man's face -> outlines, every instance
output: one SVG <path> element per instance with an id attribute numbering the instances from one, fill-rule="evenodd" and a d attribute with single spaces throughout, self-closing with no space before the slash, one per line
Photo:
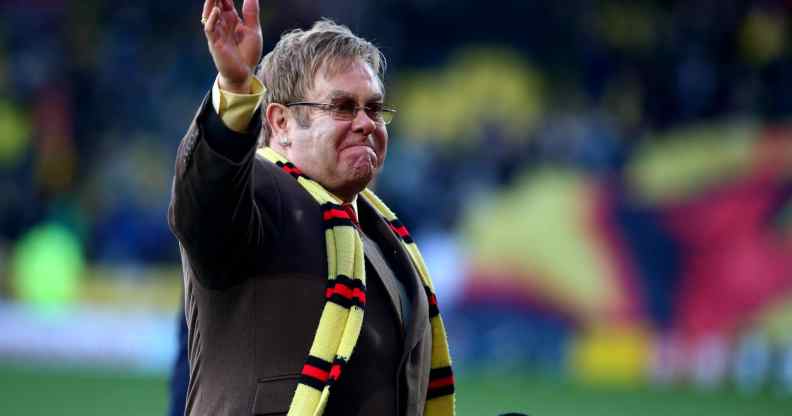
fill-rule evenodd
<path id="1" fill-rule="evenodd" d="M 290 108 L 292 115 L 288 128 L 288 137 L 291 142 L 287 157 L 307 175 L 338 196 L 348 200 L 365 188 L 382 167 L 387 153 L 388 133 L 384 124 L 377 123 L 360 109 L 352 120 L 338 120 L 330 112 L 310 107 L 296 106 Z M 360 107 L 384 101 L 384 93 L 377 77 L 368 64 L 357 60 L 336 74 L 327 75 L 323 69 L 318 70 L 313 89 L 309 91 L 304 101 L 320 103 L 342 104 L 352 102 Z M 298 125 L 296 111 L 306 111 L 310 123 L 307 127 Z"/>

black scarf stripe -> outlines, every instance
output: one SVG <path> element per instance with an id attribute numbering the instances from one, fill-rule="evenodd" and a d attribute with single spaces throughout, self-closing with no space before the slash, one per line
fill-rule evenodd
<path id="1" fill-rule="evenodd" d="M 301 172 L 302 171 L 290 162 L 285 163 L 277 160 L 276 165 L 279 167 L 285 172 L 289 174 L 296 179 L 302 177 L 308 179 L 308 177 Z"/>
<path id="2" fill-rule="evenodd" d="M 298 382 L 321 391 L 327 383 L 332 364 L 318 357 L 308 355 L 299 380 Z"/>
<path id="3" fill-rule="evenodd" d="M 351 306 L 356 306 L 362 309 L 365 309 L 365 302 L 361 302 L 358 298 L 346 298 L 338 294 L 335 294 L 326 300 L 333 303 L 334 303 L 346 309 L 353 307 Z"/>
<path id="4" fill-rule="evenodd" d="M 326 383 L 323 381 L 302 373 L 299 379 L 299 383 L 308 386 L 317 390 L 322 391 Z"/>
<path id="5" fill-rule="evenodd" d="M 352 306 L 357 306 L 361 308 L 365 308 L 366 298 L 366 288 L 362 281 L 358 279 L 353 279 L 344 275 L 338 275 L 334 280 L 328 280 L 325 296 L 327 300 L 348 309 Z M 357 290 L 358 292 L 357 296 L 353 293 Z"/>
<path id="6" fill-rule="evenodd" d="M 314 356 L 308 355 L 303 370 L 300 377 L 299 382 L 320 391 L 327 385 L 332 386 L 339 378 L 347 362 L 346 360 L 340 357 L 336 356 L 332 363 L 326 361 L 320 358 Z M 306 369 L 307 365 L 313 367 L 313 369 Z"/>
<path id="7" fill-rule="evenodd" d="M 415 243 L 406 227 L 398 218 L 394 218 L 394 220 L 388 222 L 391 229 L 398 237 L 406 243 L 409 244 Z"/>
<path id="8" fill-rule="evenodd" d="M 306 358 L 305 363 L 311 365 L 324 371 L 329 372 L 333 363 L 324 360 L 320 358 L 309 354 Z"/>
<path id="9" fill-rule="evenodd" d="M 329 202 L 321 205 L 322 217 L 325 230 L 338 226 L 347 226 L 354 227 L 354 223 L 349 215 L 341 205 L 335 204 Z"/>
<path id="10" fill-rule="evenodd" d="M 365 290 L 365 286 L 361 280 L 352 278 L 343 274 L 339 274 L 332 280 L 328 280 L 328 287 L 333 287 L 339 284 L 346 286 L 352 289 L 358 288 L 359 289 Z"/>
<path id="11" fill-rule="evenodd" d="M 446 367 L 443 367 L 430 370 L 430 374 L 429 377 L 430 381 L 442 378 L 451 377 L 453 376 L 452 368 L 450 366 Z"/>
<path id="12" fill-rule="evenodd" d="M 432 369 L 429 376 L 429 387 L 427 391 L 427 399 L 453 394 L 455 390 L 453 372 L 450 366 Z"/>
<path id="13" fill-rule="evenodd" d="M 346 226 L 354 228 L 354 224 L 351 220 L 347 219 L 339 218 L 334 218 L 327 220 L 325 220 L 323 225 L 325 230 L 334 228 L 335 227 Z"/>
<path id="14" fill-rule="evenodd" d="M 454 394 L 455 390 L 454 385 L 449 385 L 451 386 L 447 386 L 435 389 L 429 389 L 426 396 L 427 400 L 433 399 L 439 397 Z"/>
<path id="15" fill-rule="evenodd" d="M 428 300 L 429 306 L 429 315 L 430 319 L 435 317 L 439 315 L 439 309 L 436 296 L 431 290 L 428 286 L 424 286 L 425 292 Z"/>

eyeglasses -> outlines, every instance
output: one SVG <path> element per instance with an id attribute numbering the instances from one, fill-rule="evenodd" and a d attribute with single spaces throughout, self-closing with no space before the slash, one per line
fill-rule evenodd
<path id="1" fill-rule="evenodd" d="M 371 104 L 364 106 L 357 106 L 354 101 L 346 101 L 338 104 L 330 103 L 300 102 L 288 103 L 285 107 L 300 106 L 307 106 L 316 108 L 330 113 L 336 120 L 343 121 L 351 121 L 357 116 L 357 112 L 361 109 L 365 111 L 367 116 L 378 124 L 387 125 L 392 121 L 397 111 L 395 108 L 378 104 Z"/>

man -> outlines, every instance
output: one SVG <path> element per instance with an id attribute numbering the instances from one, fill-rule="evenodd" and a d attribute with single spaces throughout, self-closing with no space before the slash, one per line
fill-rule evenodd
<path id="1" fill-rule="evenodd" d="M 407 230 L 392 212 L 366 187 L 384 165 L 388 140 L 387 124 L 395 110 L 384 106 L 384 61 L 377 47 L 330 21 L 319 21 L 310 30 L 287 33 L 262 61 L 255 78 L 253 72 L 262 52 L 258 0 L 244 0 L 240 18 L 231 0 L 206 0 L 201 20 L 218 76 L 179 148 L 168 223 L 180 242 L 183 264 L 190 372 L 186 409 L 188 415 L 286 414 L 293 415 L 453 415 L 453 380 L 445 334 L 425 266 Z"/>

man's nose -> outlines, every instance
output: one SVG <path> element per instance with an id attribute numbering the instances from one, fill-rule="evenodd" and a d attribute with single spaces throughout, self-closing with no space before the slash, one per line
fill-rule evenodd
<path id="1" fill-rule="evenodd" d="M 353 129 L 355 132 L 359 132 L 367 136 L 373 132 L 376 128 L 376 123 L 367 113 L 363 108 L 357 109 L 357 111 L 353 120 Z"/>

